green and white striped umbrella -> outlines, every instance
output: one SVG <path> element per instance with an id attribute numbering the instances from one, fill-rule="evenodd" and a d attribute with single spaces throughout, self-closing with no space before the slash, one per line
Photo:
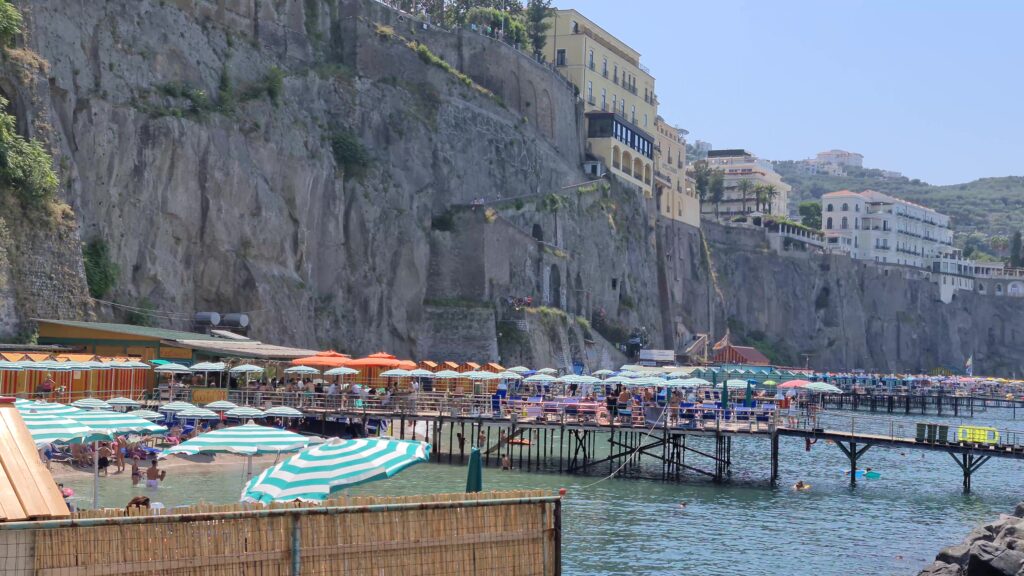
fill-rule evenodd
<path id="1" fill-rule="evenodd" d="M 264 411 L 265 416 L 270 417 L 285 417 L 289 418 L 302 417 L 304 414 L 297 409 L 285 406 L 275 406 Z"/>
<path id="2" fill-rule="evenodd" d="M 328 442 L 308 448 L 259 474 L 248 483 L 242 493 L 242 500 L 262 502 L 301 500 L 310 501 L 322 501 L 333 493 L 362 483 L 389 478 L 412 465 L 429 461 L 430 446 L 427 442 L 372 438 L 344 440 L 333 438 Z"/>
<path id="3" fill-rule="evenodd" d="M 228 371 L 233 374 L 239 374 L 260 373 L 264 371 L 262 367 L 250 364 L 241 364 L 243 365 L 235 366 Z"/>
<path id="4" fill-rule="evenodd" d="M 358 374 L 360 372 L 355 369 L 347 367 L 336 367 L 338 368 L 333 368 L 324 372 L 324 376 L 342 376 Z"/>
<path id="5" fill-rule="evenodd" d="M 111 406 L 118 407 L 135 408 L 139 407 L 141 404 L 133 399 L 124 397 L 118 397 L 105 401 Z"/>
<path id="6" fill-rule="evenodd" d="M 42 402 L 35 402 L 27 401 L 23 403 L 16 403 L 16 408 L 23 412 L 30 408 L 32 410 L 39 413 L 67 416 L 85 412 L 78 408 L 58 403 Z"/>
<path id="7" fill-rule="evenodd" d="M 271 427 L 256 425 L 251 421 L 244 425 L 220 429 L 203 434 L 163 451 L 163 455 L 176 454 L 190 454 L 228 452 L 237 454 L 254 455 L 295 451 L 307 447 L 311 439 L 299 434 Z"/>
<path id="8" fill-rule="evenodd" d="M 205 409 L 216 411 L 227 411 L 238 407 L 238 405 L 228 401 L 224 400 L 218 400 L 205 405 Z"/>
<path id="9" fill-rule="evenodd" d="M 92 431 L 89 427 L 78 422 L 62 416 L 50 413 L 41 413 L 30 410 L 22 411 L 18 410 L 37 447 L 41 447 L 54 442 L 61 442 L 78 443 L 88 441 Z"/>
<path id="10" fill-rule="evenodd" d="M 191 373 L 191 369 L 183 365 L 175 363 L 166 363 L 155 367 L 154 366 L 153 371 L 159 373 Z"/>
<path id="11" fill-rule="evenodd" d="M 159 412 L 178 412 L 187 409 L 196 407 L 192 404 L 187 402 L 181 401 L 174 401 L 159 407 Z"/>
<path id="12" fill-rule="evenodd" d="M 311 367 L 305 366 L 294 366 L 284 370 L 284 373 L 289 374 L 320 374 L 320 370 Z"/>
<path id="13" fill-rule="evenodd" d="M 204 408 L 192 407 L 175 413 L 176 418 L 188 420 L 192 419 L 205 420 L 215 420 L 221 417 L 215 412 Z"/>
<path id="14" fill-rule="evenodd" d="M 85 410 L 108 410 L 112 407 L 108 402 L 95 398 L 82 398 L 84 399 L 77 400 L 70 405 Z"/>
<path id="15" fill-rule="evenodd" d="M 100 410 L 94 411 L 81 411 L 67 417 L 87 426 L 104 437 L 111 439 L 120 434 L 134 432 L 148 434 L 161 434 L 166 432 L 168 428 L 153 423 L 141 418 L 125 413 Z"/>
<path id="16" fill-rule="evenodd" d="M 128 412 L 129 415 L 144 419 L 145 420 L 150 421 L 162 419 L 165 416 L 160 413 L 145 409 L 133 410 L 135 411 Z"/>
<path id="17" fill-rule="evenodd" d="M 224 414 L 228 417 L 235 418 L 264 418 L 265 416 L 264 412 L 255 408 L 244 406 L 229 410 Z"/>

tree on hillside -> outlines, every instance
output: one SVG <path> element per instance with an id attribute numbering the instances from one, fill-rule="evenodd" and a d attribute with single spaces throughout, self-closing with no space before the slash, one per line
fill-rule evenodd
<path id="1" fill-rule="evenodd" d="M 551 25 L 547 19 L 551 12 L 551 0 L 528 0 L 526 11 L 526 23 L 527 35 L 533 47 L 534 54 L 536 58 L 541 59 L 544 46 L 546 45 L 547 33 Z"/>
<path id="2" fill-rule="evenodd" d="M 710 181 L 713 171 L 705 160 L 701 160 L 693 163 L 692 176 L 695 182 L 695 187 L 698 198 L 702 203 L 708 200 L 709 196 L 709 187 Z"/>
<path id="3" fill-rule="evenodd" d="M 747 212 L 747 205 L 748 193 L 753 189 L 753 185 L 751 181 L 747 179 L 742 179 L 737 183 L 737 188 L 741 194 L 742 202 L 742 212 L 745 213 Z"/>
<path id="4" fill-rule="evenodd" d="M 804 225 L 813 229 L 820 230 L 821 226 L 822 212 L 820 201 L 806 201 L 800 203 L 798 207 L 798 212 Z"/>
<path id="5" fill-rule="evenodd" d="M 1021 231 L 1015 231 L 1010 242 L 1010 254 L 1009 263 L 1010 267 L 1019 268 L 1024 266 L 1024 248 L 1022 240 L 1022 235 Z"/>
<path id="6" fill-rule="evenodd" d="M 720 219 L 720 204 L 724 198 L 724 172 L 720 170 L 713 170 L 710 176 L 708 188 L 709 198 L 715 205 L 715 211 L 716 219 Z"/>

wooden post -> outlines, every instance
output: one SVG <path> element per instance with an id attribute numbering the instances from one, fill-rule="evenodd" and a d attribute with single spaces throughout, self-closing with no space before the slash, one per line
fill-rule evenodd
<path id="1" fill-rule="evenodd" d="M 772 487 L 777 487 L 778 479 L 779 453 L 779 438 L 777 430 L 772 430 L 771 435 L 771 460 L 770 483 Z"/>

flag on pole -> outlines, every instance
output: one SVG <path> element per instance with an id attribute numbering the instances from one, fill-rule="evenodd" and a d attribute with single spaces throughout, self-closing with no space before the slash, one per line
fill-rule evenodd
<path id="1" fill-rule="evenodd" d="M 965 366 L 965 373 L 969 376 L 973 376 L 973 353 L 967 360 Z"/>

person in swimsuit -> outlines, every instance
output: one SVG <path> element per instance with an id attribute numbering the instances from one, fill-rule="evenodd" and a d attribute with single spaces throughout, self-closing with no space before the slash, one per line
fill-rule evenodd
<path id="1" fill-rule="evenodd" d="M 131 473 L 132 485 L 134 486 L 138 485 L 142 478 L 142 474 L 138 462 L 138 458 L 133 458 L 132 461 Z"/>
<path id="2" fill-rule="evenodd" d="M 150 488 L 157 488 L 160 482 L 164 480 L 166 475 L 166 471 L 159 470 L 157 467 L 157 459 L 154 458 L 151 462 L 151 466 L 147 469 L 146 476 L 146 486 Z"/>
<path id="3" fill-rule="evenodd" d="M 100 445 L 98 452 L 98 467 L 105 477 L 107 474 L 107 469 L 110 464 L 110 458 L 113 453 L 109 445 L 104 443 Z"/>

